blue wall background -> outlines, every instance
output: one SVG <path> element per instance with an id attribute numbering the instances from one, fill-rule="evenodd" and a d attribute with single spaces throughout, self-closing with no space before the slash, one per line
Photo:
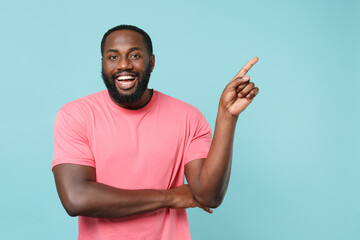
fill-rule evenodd
<path id="1" fill-rule="evenodd" d="M 0 46 L 1 110 L 0 126 L 1 192 L 0 217 L 1 239 L 77 239 L 77 220 L 66 215 L 58 199 L 50 166 L 52 159 L 52 129 L 56 111 L 67 102 L 104 89 L 100 73 L 100 40 L 107 29 L 122 23 L 137 25 L 147 31 L 153 40 L 156 57 L 156 66 L 149 86 L 191 103 L 200 109 L 213 127 L 219 97 L 225 85 L 249 59 L 256 55 L 261 59 L 248 74 L 260 89 L 260 93 L 249 108 L 240 117 L 236 132 L 232 177 L 226 198 L 221 206 L 211 216 L 198 209 L 188 210 L 193 239 L 295 240 L 300 239 L 360 239 L 360 134 L 359 89 L 360 1 L 98 1 L 14 1 L 0 2 Z"/>

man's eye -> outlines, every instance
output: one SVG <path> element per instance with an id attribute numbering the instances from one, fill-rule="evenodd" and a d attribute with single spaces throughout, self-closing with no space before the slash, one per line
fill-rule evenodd
<path id="1" fill-rule="evenodd" d="M 133 54 L 129 56 L 131 57 L 129 58 L 136 59 L 142 57 L 138 54 Z"/>
<path id="2" fill-rule="evenodd" d="M 116 60 L 117 58 L 117 56 L 113 55 L 109 56 L 109 59 L 112 60 Z"/>

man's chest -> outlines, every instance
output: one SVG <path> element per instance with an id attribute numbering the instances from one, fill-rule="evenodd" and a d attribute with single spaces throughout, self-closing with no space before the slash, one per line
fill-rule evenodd
<path id="1" fill-rule="evenodd" d="M 96 165 L 97 181 L 111 185 L 120 188 L 132 189 L 147 188 L 152 188 L 167 189 L 174 178 L 183 167 L 182 162 L 187 143 L 185 125 L 177 121 L 172 122 L 160 120 L 149 115 L 142 118 L 128 118 L 120 117 L 112 119 L 105 123 L 101 121 L 95 121 L 89 135 L 90 145 L 93 152 Z"/>

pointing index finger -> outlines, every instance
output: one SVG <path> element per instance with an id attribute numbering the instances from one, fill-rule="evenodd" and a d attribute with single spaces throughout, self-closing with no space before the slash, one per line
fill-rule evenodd
<path id="1" fill-rule="evenodd" d="M 251 59 L 248 63 L 244 65 L 241 69 L 236 75 L 234 78 L 241 77 L 245 76 L 246 74 L 251 68 L 259 59 L 258 57 L 255 57 Z"/>

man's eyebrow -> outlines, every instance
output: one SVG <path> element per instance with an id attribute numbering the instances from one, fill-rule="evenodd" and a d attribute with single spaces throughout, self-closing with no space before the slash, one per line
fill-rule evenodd
<path id="1" fill-rule="evenodd" d="M 109 49 L 105 52 L 120 52 L 116 49 Z"/>
<path id="2" fill-rule="evenodd" d="M 142 48 L 138 47 L 132 47 L 134 48 L 130 48 L 129 51 L 142 50 Z"/>
<path id="3" fill-rule="evenodd" d="M 133 47 L 129 49 L 130 53 L 132 51 L 138 50 L 142 50 L 140 51 L 144 50 L 140 47 Z M 116 49 L 109 49 L 105 51 L 108 52 L 116 52 L 116 53 L 120 51 Z"/>

